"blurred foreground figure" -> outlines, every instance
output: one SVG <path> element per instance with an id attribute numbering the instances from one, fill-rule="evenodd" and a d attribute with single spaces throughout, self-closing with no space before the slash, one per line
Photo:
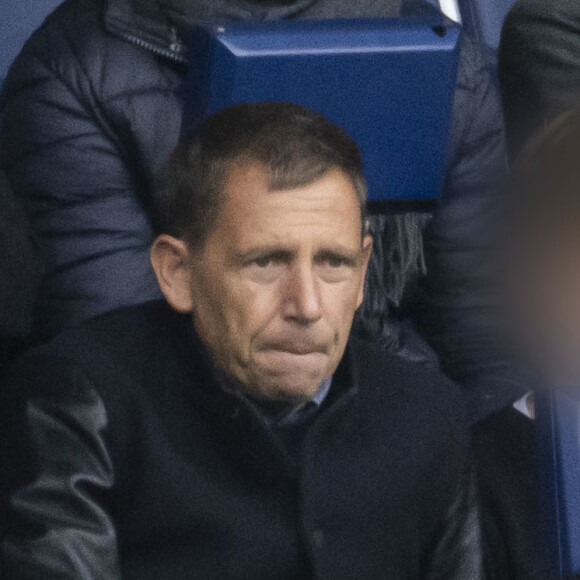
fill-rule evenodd
<path id="1" fill-rule="evenodd" d="M 166 200 L 153 188 L 157 173 L 178 141 L 183 107 L 177 93 L 187 71 L 187 38 L 190 25 L 202 22 L 257 21 L 289 19 L 388 18 L 435 8 L 417 0 L 67 0 L 47 20 L 24 47 L 4 82 L 1 105 L 2 139 L 0 145 L 2 162 L 47 252 L 47 271 L 41 289 L 36 329 L 41 336 L 52 336 L 78 322 L 116 308 L 162 297 L 148 258 L 148 248 L 161 229 Z M 474 42 L 463 36 L 450 135 L 449 162 L 440 207 L 432 214 L 409 212 L 370 219 L 376 249 L 369 270 L 368 292 L 357 322 L 357 332 L 412 360 L 439 360 L 444 371 L 464 388 L 473 418 L 482 418 L 529 388 L 526 381 L 508 359 L 499 341 L 482 269 L 490 231 L 489 210 L 498 200 L 495 182 L 505 166 L 501 107 L 489 63 Z"/>
<path id="2" fill-rule="evenodd" d="M 106 314 L 30 353 L 15 368 L 1 407 L 2 440 L 11 443 L 0 448 L 0 481 L 6 483 L 0 516 L 2 565 L 11 580 L 58 578 L 62 580 L 303 579 L 477 580 L 482 577 L 478 515 L 471 478 L 469 440 L 459 392 L 433 366 L 406 361 L 349 337 L 354 312 L 361 303 L 372 241 L 365 229 L 365 186 L 360 155 L 354 142 L 340 129 L 316 114 L 295 105 L 268 103 L 230 108 L 209 119 L 197 134 L 185 135 L 171 159 L 166 178 L 167 230 L 155 240 L 150 256 L 165 300 Z"/>
<path id="3" fill-rule="evenodd" d="M 519 162 L 515 164 L 512 183 L 513 209 L 506 252 L 509 256 L 508 290 L 512 306 L 514 336 L 521 352 L 536 367 L 543 387 L 578 387 L 580 383 L 580 110 L 562 116 L 525 150 Z M 475 429 L 476 447 L 479 458 L 485 529 L 494 577 L 515 580 L 545 580 L 552 577 L 544 568 L 540 521 L 533 395 L 529 394 L 514 405 L 480 423 Z"/>

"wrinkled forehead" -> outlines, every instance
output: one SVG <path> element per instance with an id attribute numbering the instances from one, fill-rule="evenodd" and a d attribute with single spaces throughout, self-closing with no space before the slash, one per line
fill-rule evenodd
<path id="1" fill-rule="evenodd" d="M 231 235 L 240 233 L 250 237 L 258 233 L 262 235 L 268 232 L 272 234 L 296 235 L 310 232 L 343 237 L 353 235 L 360 241 L 361 233 L 361 216 L 359 200 L 353 184 L 348 176 L 340 170 L 330 170 L 311 183 L 283 189 L 272 189 L 272 180 L 269 170 L 258 163 L 238 162 L 231 167 L 224 185 L 224 198 L 217 225 L 218 229 L 229 230 Z"/>

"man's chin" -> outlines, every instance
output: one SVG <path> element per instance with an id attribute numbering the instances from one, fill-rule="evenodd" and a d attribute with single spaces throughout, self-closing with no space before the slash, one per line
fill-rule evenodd
<path id="1" fill-rule="evenodd" d="M 326 378 L 322 375 L 304 377 L 296 376 L 266 376 L 256 377 L 248 387 L 248 391 L 253 397 L 267 401 L 285 404 L 289 407 L 298 406 L 312 399 L 320 386 Z"/>
<path id="2" fill-rule="evenodd" d="M 288 356 L 284 353 L 265 354 L 261 353 L 249 364 L 239 367 L 231 374 L 237 377 L 237 381 L 249 396 L 257 400 L 297 406 L 312 399 L 321 385 L 332 373 L 329 357 L 324 354 L 316 353 L 310 356 Z"/>
<path id="3" fill-rule="evenodd" d="M 277 402 L 281 404 L 287 404 L 289 407 L 298 406 L 312 399 L 317 391 L 319 384 L 313 385 L 266 384 L 259 387 L 258 396 L 263 399 L 268 401 Z"/>

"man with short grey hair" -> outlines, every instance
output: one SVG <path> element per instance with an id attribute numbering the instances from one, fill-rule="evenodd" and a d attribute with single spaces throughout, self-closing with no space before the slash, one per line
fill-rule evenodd
<path id="1" fill-rule="evenodd" d="M 2 126 L 0 159 L 44 246 L 47 262 L 36 311 L 36 333 L 45 338 L 106 311 L 162 297 L 148 258 L 148 249 L 158 232 L 166 200 L 153 185 L 157 172 L 177 143 L 182 122 L 180 88 L 189 69 L 189 38 L 192 25 L 209 22 L 389 18 L 436 12 L 436 8 L 421 0 L 66 0 L 30 39 L 5 79 L 0 111 Z M 419 213 L 413 211 L 370 217 L 375 247 L 369 270 L 367 295 L 355 325 L 358 333 L 411 360 L 438 360 L 443 371 L 463 388 L 473 420 L 482 418 L 518 397 L 529 388 L 529 381 L 507 355 L 500 337 L 483 257 L 489 251 L 495 206 L 500 202 L 495 183 L 505 167 L 502 116 L 492 66 L 479 46 L 462 34 L 445 183 L 435 212 Z"/>
<path id="2" fill-rule="evenodd" d="M 242 104 L 215 114 L 196 133 L 184 135 L 170 160 L 165 181 L 167 205 L 163 228 L 151 250 L 152 265 L 166 300 L 117 311 L 88 322 L 27 355 L 14 370 L 0 408 L 3 446 L 0 452 L 0 480 L 4 484 L 0 518 L 2 568 L 12 580 L 48 579 L 167 580 L 194 579 L 413 579 L 478 580 L 481 576 L 480 536 L 470 468 L 469 440 L 459 391 L 432 366 L 410 362 L 349 337 L 354 314 L 361 303 L 372 241 L 365 228 L 365 187 L 359 148 L 341 129 L 312 111 L 287 103 Z"/>

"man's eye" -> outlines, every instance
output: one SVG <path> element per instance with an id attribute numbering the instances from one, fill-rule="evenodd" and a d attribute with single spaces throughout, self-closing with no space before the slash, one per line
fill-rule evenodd
<path id="1" fill-rule="evenodd" d="M 271 257 L 267 256 L 268 257 L 261 257 L 254 260 L 254 264 L 260 268 L 265 268 L 272 264 L 272 260 L 273 261 Z"/>
<path id="2" fill-rule="evenodd" d="M 343 256 L 339 255 L 328 254 L 320 257 L 318 261 L 319 264 L 332 269 L 336 269 L 346 267 L 352 265 L 352 261 L 347 258 Z"/>
<path id="3" fill-rule="evenodd" d="M 347 261 L 343 258 L 339 257 L 333 257 L 331 256 L 326 259 L 327 264 L 331 267 L 334 268 L 338 268 L 345 265 Z"/>
<path id="4" fill-rule="evenodd" d="M 274 255 L 268 255 L 255 258 L 247 265 L 247 275 L 256 282 L 263 283 L 269 283 L 274 281 L 279 278 L 283 270 L 282 269 L 285 263 L 284 258 Z"/>

